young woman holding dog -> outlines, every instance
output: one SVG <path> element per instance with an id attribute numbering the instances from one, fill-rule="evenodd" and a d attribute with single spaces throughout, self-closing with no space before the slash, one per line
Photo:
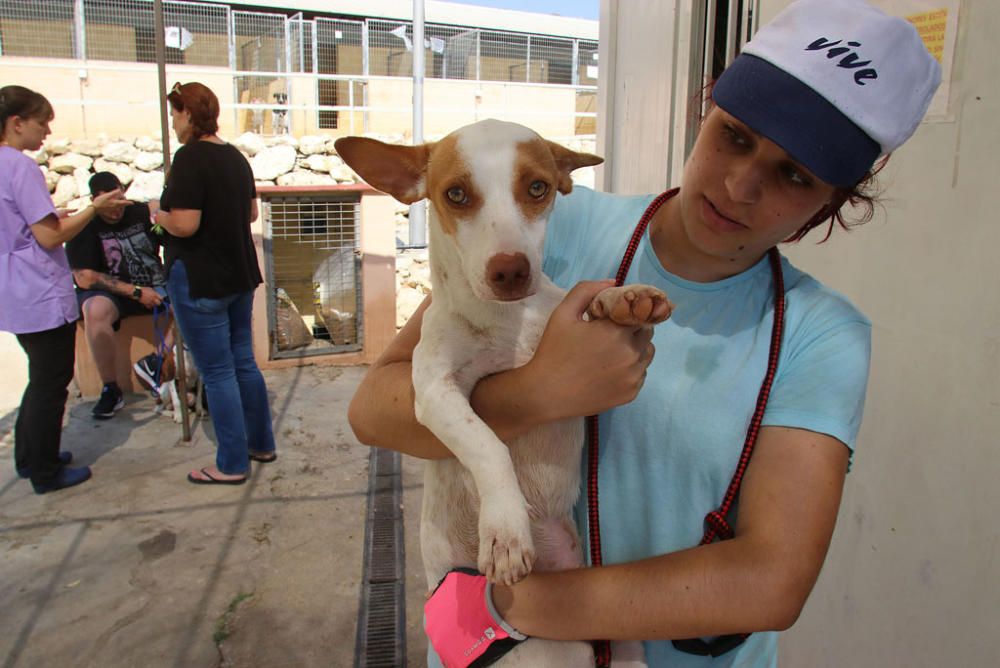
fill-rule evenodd
<path id="1" fill-rule="evenodd" d="M 176 152 L 155 221 L 166 230 L 165 255 L 168 294 L 178 324 L 204 382 L 217 443 L 216 465 L 189 472 L 188 481 L 197 484 L 243 484 L 248 477 L 250 461 L 271 462 L 277 458 L 266 385 L 253 356 L 251 328 L 253 293 L 262 280 L 250 226 L 257 217 L 256 193 L 251 166 L 238 150 L 218 137 L 219 102 L 212 90 L 199 83 L 176 84 L 168 95 L 173 128 L 183 146 Z"/>
<path id="2" fill-rule="evenodd" d="M 798 240 L 815 227 L 841 223 L 844 203 L 872 206 L 872 177 L 878 158 L 896 149 L 915 131 L 940 80 L 940 69 L 908 22 L 886 16 L 861 0 L 797 0 L 758 33 L 712 88 L 713 107 L 705 118 L 678 189 L 653 197 L 615 197 L 579 188 L 556 203 L 549 225 L 544 270 L 560 285 L 573 288 L 552 317 L 533 359 L 525 366 L 482 380 L 473 394 L 473 406 L 503 439 L 544 421 L 600 413 L 595 471 L 577 506 L 584 546 L 592 545 L 587 503 L 597 487 L 602 567 L 531 575 L 513 587 L 494 586 L 490 611 L 484 601 L 481 578 L 452 572 L 426 609 L 438 629 L 473 619 L 495 628 L 502 622 L 523 634 L 554 639 L 643 639 L 649 666 L 776 665 L 777 632 L 794 624 L 816 580 L 831 539 L 863 409 L 870 356 L 870 323 L 852 304 L 783 260 L 774 248 L 783 241 Z M 413 417 L 409 360 L 422 323 L 419 310 L 365 379 L 352 403 L 350 419 L 361 441 L 431 459 L 450 455 Z M 647 283 L 664 289 L 676 306 L 670 320 L 650 331 L 621 329 L 608 321 L 584 322 L 580 314 L 607 282 L 584 280 L 616 275 L 639 219 L 649 224 L 637 230 L 632 264 L 621 271 L 626 283 Z M 469 666 L 470 656 L 444 631 L 430 639 L 447 666 Z"/>
<path id="3" fill-rule="evenodd" d="M 37 151 L 50 132 L 49 125 L 55 117 L 52 106 L 43 95 L 22 86 L 12 85 L 0 88 L 0 329 L 14 333 L 28 358 L 28 383 L 22 398 L 15 427 L 15 463 L 19 477 L 30 478 L 35 492 L 41 494 L 80 484 L 92 477 L 89 467 L 68 467 L 73 455 L 67 451 L 60 452 L 62 421 L 75 359 L 75 323 L 79 316 L 72 276 L 62 244 L 78 235 L 99 212 L 106 214 L 127 203 L 119 188 L 94 198 L 92 204 L 69 216 L 57 211 L 37 163 L 21 151 Z"/>

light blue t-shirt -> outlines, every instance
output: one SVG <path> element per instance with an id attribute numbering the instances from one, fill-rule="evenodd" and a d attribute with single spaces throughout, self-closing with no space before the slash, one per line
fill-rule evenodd
<path id="1" fill-rule="evenodd" d="M 633 402 L 600 415 L 599 483 L 602 554 L 605 565 L 628 562 L 694 547 L 703 536 L 703 516 L 718 507 L 735 471 L 767 365 L 773 316 L 772 274 L 767 257 L 741 274 L 714 283 L 695 283 L 665 271 L 652 249 L 647 232 L 641 240 L 625 282 L 650 284 L 664 290 L 676 307 L 669 320 L 656 326 L 653 341 L 657 349 L 642 390 Z M 843 297 L 781 259 L 786 293 L 785 335 L 763 424 L 800 428 L 834 436 L 853 451 L 862 416 L 870 354 L 871 322 Z M 556 283 L 567 290 L 580 281 L 614 277 L 636 224 L 654 197 L 608 195 L 577 186 L 569 196 L 558 196 L 547 231 L 543 271 Z M 776 665 L 778 633 L 754 633 L 738 648 L 715 659 L 677 652 L 669 641 L 645 642 L 646 659 L 650 668 L 769 668 Z M 586 508 L 586 462 L 584 458 L 582 491 L 576 514 L 583 545 L 588 546 Z M 432 649 L 428 652 L 429 666 L 441 666 Z"/>
<path id="2" fill-rule="evenodd" d="M 772 274 L 767 257 L 741 274 L 713 283 L 695 283 L 665 271 L 652 249 L 647 231 L 638 247 L 625 282 L 651 284 L 665 291 L 676 307 L 668 321 L 656 326 L 653 341 L 657 350 L 641 392 L 633 402 L 600 415 L 599 493 L 603 561 L 607 564 L 627 562 L 694 547 L 702 539 L 704 514 L 718 507 L 735 470 L 767 365 L 773 314 Z M 786 326 L 779 362 L 763 424 L 800 428 L 831 435 L 853 450 L 862 415 L 870 355 L 870 322 L 844 297 L 828 289 L 781 258 L 786 294 Z M 548 226 L 543 271 L 566 290 L 580 281 L 614 277 L 633 230 L 653 196 L 611 196 L 577 186 L 570 196 L 558 198 Z M 666 641 L 644 643 L 650 668 L 717 666 L 765 668 L 776 664 L 777 633 L 754 633 L 741 647 L 716 659 L 679 653 Z M 586 467 L 584 463 L 584 484 L 577 510 L 578 525 L 586 547 Z"/>

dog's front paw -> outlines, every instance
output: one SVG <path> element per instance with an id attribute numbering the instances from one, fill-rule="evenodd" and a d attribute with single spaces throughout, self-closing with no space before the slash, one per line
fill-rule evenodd
<path id="1" fill-rule="evenodd" d="M 648 285 L 636 284 L 626 286 L 607 288 L 598 294 L 587 309 L 587 313 L 591 320 L 596 319 L 607 318 L 620 325 L 635 326 L 653 325 L 668 319 L 674 306 L 663 291 Z"/>
<path id="2" fill-rule="evenodd" d="M 484 502 L 481 507 L 479 522 L 479 543 L 478 568 L 491 582 L 511 585 L 527 576 L 531 570 L 535 560 L 535 552 L 530 527 L 529 517 L 524 507 L 516 508 L 512 503 L 488 504 Z"/>

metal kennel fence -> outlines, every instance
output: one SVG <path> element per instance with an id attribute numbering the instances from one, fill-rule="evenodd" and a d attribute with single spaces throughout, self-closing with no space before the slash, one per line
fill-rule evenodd
<path id="1" fill-rule="evenodd" d="M 363 347 L 364 330 L 360 243 L 360 195 L 355 191 L 304 192 L 291 188 L 286 191 L 261 192 L 268 308 L 268 324 L 271 360 L 360 351 Z"/>
<path id="2" fill-rule="evenodd" d="M 409 128 L 410 82 L 414 45 L 412 21 L 372 17 L 335 17 L 336 3 L 329 3 L 330 15 L 305 15 L 292 9 L 258 8 L 239 3 L 162 0 L 166 33 L 164 57 L 171 80 L 204 80 L 220 97 L 223 124 L 228 132 L 301 135 L 326 130 L 393 133 Z M 70 110 L 87 117 L 82 132 L 121 132 L 118 120 L 122 106 L 128 104 L 133 135 L 148 131 L 135 120 L 148 116 L 154 126 L 155 93 L 142 87 L 143 65 L 156 63 L 153 0 L 0 0 L 0 66 L 37 69 L 40 87 L 61 92 L 52 99 L 63 124 Z M 545 34 L 545 20 L 539 20 L 536 33 L 460 25 L 462 16 L 453 17 L 457 24 L 426 22 L 424 46 L 427 80 L 449 80 L 448 95 L 428 105 L 428 113 L 444 116 L 450 128 L 480 117 L 502 117 L 536 126 L 552 123 L 558 136 L 587 135 L 596 133 L 597 41 L 593 39 Z M 138 96 L 124 95 L 118 86 L 143 93 Z"/>

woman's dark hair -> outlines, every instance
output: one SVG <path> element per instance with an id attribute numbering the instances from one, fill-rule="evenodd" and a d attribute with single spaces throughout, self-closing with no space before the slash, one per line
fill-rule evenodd
<path id="1" fill-rule="evenodd" d="M 826 234 L 818 243 L 823 243 L 829 239 L 836 225 L 846 230 L 871 221 L 874 216 L 875 207 L 881 194 L 876 177 L 888 162 L 890 156 L 886 155 L 878 160 L 853 188 L 837 188 L 830 203 L 818 212 L 814 217 L 788 238 L 783 241 L 787 243 L 799 241 L 813 229 L 825 223 L 829 223 Z M 844 205 L 848 203 L 855 214 L 849 222 L 844 215 Z"/>
<path id="2" fill-rule="evenodd" d="M 191 115 L 192 138 L 197 139 L 203 136 L 215 134 L 218 130 L 218 118 L 220 110 L 218 98 L 207 86 L 197 82 L 182 84 L 175 84 L 167 97 L 170 104 L 177 112 L 189 111 Z"/>
<path id="3" fill-rule="evenodd" d="M 16 85 L 9 85 L 0 88 L 0 137 L 2 137 L 6 122 L 11 117 L 16 117 L 39 120 L 45 122 L 51 121 L 54 117 L 54 111 L 48 100 L 42 95 L 27 88 Z"/>
<path id="4" fill-rule="evenodd" d="M 852 187 L 836 188 L 830 203 L 824 207 L 811 219 L 798 230 L 784 241 L 784 243 L 798 242 L 812 230 L 828 222 L 829 224 L 826 234 L 818 243 L 822 243 L 828 240 L 832 233 L 835 225 L 847 230 L 871 221 L 874 216 L 875 208 L 881 194 L 876 177 L 885 166 L 891 156 L 887 155 L 879 159 L 865 175 Z M 703 120 L 715 105 L 712 95 L 713 80 L 695 95 L 689 108 L 693 116 L 704 107 Z M 857 213 L 848 220 L 844 214 L 845 203 Z"/>

